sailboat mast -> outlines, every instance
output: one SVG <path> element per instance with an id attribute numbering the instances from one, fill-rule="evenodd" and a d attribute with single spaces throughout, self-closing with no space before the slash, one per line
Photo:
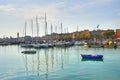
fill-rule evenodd
<path id="1" fill-rule="evenodd" d="M 67 28 L 67 34 L 68 32 L 68 26 Z"/>
<path id="2" fill-rule="evenodd" d="M 62 22 L 61 24 L 61 35 L 62 33 Z"/>
<path id="3" fill-rule="evenodd" d="M 31 26 L 32 36 L 33 38 L 33 20 L 31 18 Z"/>
<path id="4" fill-rule="evenodd" d="M 26 32 L 27 26 L 27 22 L 25 20 L 25 35 L 26 37 Z"/>
<path id="5" fill-rule="evenodd" d="M 53 33 L 52 28 L 53 30 L 52 23 L 51 25 L 51 35 Z"/>
<path id="6" fill-rule="evenodd" d="M 55 33 L 57 33 L 57 26 L 55 26 Z"/>
<path id="7" fill-rule="evenodd" d="M 53 33 L 52 28 L 53 30 L 52 23 L 51 26 L 51 41 L 53 41 Z"/>
<path id="8" fill-rule="evenodd" d="M 60 36 L 57 34 L 57 26 L 55 26 L 55 30 L 56 36 Z M 57 39 L 56 38 L 56 40 L 57 40 Z"/>
<path id="9" fill-rule="evenodd" d="M 77 26 L 77 33 L 79 30 L 79 26 Z"/>
<path id="10" fill-rule="evenodd" d="M 61 40 L 62 38 L 62 22 L 61 24 Z"/>
<path id="11" fill-rule="evenodd" d="M 37 38 L 39 35 L 39 27 L 38 20 L 38 16 L 36 16 L 36 21 L 37 33 Z"/>
<path id="12" fill-rule="evenodd" d="M 47 41 L 47 21 L 46 12 L 45 15 L 45 41 Z"/>

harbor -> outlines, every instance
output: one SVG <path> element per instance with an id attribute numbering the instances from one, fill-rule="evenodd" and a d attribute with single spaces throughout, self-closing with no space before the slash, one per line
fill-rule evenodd
<path id="1" fill-rule="evenodd" d="M 119 80 L 120 78 L 120 0 L 1 0 L 0 3 L 0 80 Z"/>
<path id="2" fill-rule="evenodd" d="M 63 23 L 60 23 L 60 29 L 57 29 L 57 27 L 53 27 L 52 23 L 49 27 L 47 24 L 48 24 L 47 18 L 47 14 L 45 12 L 44 19 L 44 35 L 42 36 L 40 36 L 39 28 L 42 28 L 39 25 L 39 18 L 37 15 L 35 19 L 36 24 L 34 28 L 36 29 L 36 34 L 37 35 L 33 36 L 33 21 L 31 18 L 31 27 L 28 27 L 27 25 L 27 21 L 25 21 L 24 28 L 24 33 L 22 37 L 19 35 L 22 33 L 17 33 L 16 36 L 18 37 L 13 38 L 12 36 L 8 37 L 6 37 L 0 38 L 0 44 L 1 46 L 14 45 L 20 45 L 21 47 L 28 48 L 34 48 L 38 49 L 43 48 L 60 47 L 69 47 L 74 45 L 83 46 L 88 46 L 90 49 L 91 47 L 98 48 L 119 48 L 120 46 L 120 29 L 111 29 L 103 30 L 105 29 L 100 29 L 100 25 L 97 25 L 95 29 L 91 31 L 88 29 L 80 31 L 78 29 L 78 25 L 77 27 L 77 31 L 69 32 L 67 27 L 67 31 L 63 32 L 63 27 L 64 29 Z M 27 33 L 27 29 L 30 28 L 31 28 L 31 35 L 28 35 Z M 56 32 L 59 30 L 61 32 Z M 52 30 L 55 29 L 55 31 Z M 50 33 L 47 32 L 51 31 L 50 32 Z M 49 30 L 47 29 L 50 28 Z M 66 31 L 66 28 L 65 29 Z"/>
<path id="3" fill-rule="evenodd" d="M 103 30 L 105 29 L 100 29 L 100 25 L 97 25 L 94 30 L 87 30 L 89 29 L 83 30 L 78 30 L 78 25 L 77 27 L 77 31 L 69 32 L 70 31 L 64 32 L 63 31 L 63 23 L 60 23 L 60 28 L 58 33 L 57 31 L 57 27 L 53 27 L 53 25 L 49 26 L 47 24 L 47 16 L 45 12 L 44 19 L 44 35 L 40 36 L 39 28 L 41 28 L 39 25 L 39 18 L 37 15 L 35 19 L 36 25 L 35 29 L 36 34 L 37 35 L 33 36 L 33 21 L 31 18 L 31 35 L 28 35 L 27 30 L 27 25 L 28 21 L 25 21 L 24 30 L 24 35 L 20 36 L 21 33 L 17 33 L 17 37 L 13 38 L 13 36 L 0 38 L 0 80 L 52 80 L 107 80 L 105 79 L 112 80 L 118 80 L 120 75 L 120 68 L 119 70 L 120 64 L 119 65 L 120 59 L 120 53 L 119 55 L 120 49 L 120 29 L 111 29 Z M 55 28 L 55 31 L 53 31 L 53 28 Z M 47 32 L 50 31 L 50 33 Z"/>
<path id="4" fill-rule="evenodd" d="M 81 46 L 64 47 L 44 48 L 40 49 L 28 48 L 21 48 L 21 46 L 17 45 L 10 45 L 8 46 L 0 46 L 0 79 L 7 80 L 22 80 L 20 79 L 27 80 L 39 80 L 64 80 L 62 79 L 70 80 L 74 80 L 72 79 L 79 80 L 85 80 L 90 79 L 92 80 L 96 78 L 98 80 L 104 80 L 108 79 L 111 80 L 115 80 L 119 79 L 120 72 L 119 74 L 120 68 L 119 70 L 120 64 L 119 65 L 120 59 L 120 53 L 119 55 L 120 49 L 108 48 L 90 48 L 86 49 Z M 96 60 L 82 59 L 81 54 L 93 54 L 93 53 L 97 55 L 98 54 L 103 55 L 103 59 L 101 60 Z M 25 54 L 20 52 L 24 51 L 26 50 L 34 50 L 37 52 L 33 54 Z"/>
<path id="5" fill-rule="evenodd" d="M 55 33 L 51 33 L 51 34 L 40 37 L 24 36 L 24 37 L 8 38 L 1 38 L 0 41 L 0 46 L 17 45 L 19 45 L 24 48 L 39 48 L 37 49 L 43 48 L 60 47 L 61 45 L 61 47 L 78 46 L 84 46 L 86 43 L 89 48 L 93 47 L 96 48 L 120 48 L 120 29 L 114 30 L 116 31 L 112 30 L 108 29 L 109 30 L 105 30 L 91 31 L 87 30 L 74 32 L 70 33 L 61 33 L 63 34 Z M 105 35 L 107 34 L 112 34 L 110 35 Z M 82 35 L 83 33 L 84 35 L 84 36 Z M 98 33 L 99 31 L 99 35 Z M 87 36 L 88 35 L 90 36 Z M 96 36 L 98 37 L 95 37 Z"/>

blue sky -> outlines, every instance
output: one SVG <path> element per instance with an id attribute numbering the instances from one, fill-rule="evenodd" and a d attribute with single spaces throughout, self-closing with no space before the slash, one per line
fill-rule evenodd
<path id="1" fill-rule="evenodd" d="M 36 34 L 36 26 L 35 17 L 38 16 L 39 16 L 39 34 L 40 36 L 44 35 L 44 22 L 43 18 L 46 11 L 47 16 L 48 26 L 48 33 L 50 33 L 50 26 L 52 23 L 53 27 L 53 31 L 55 31 L 55 26 L 59 27 L 58 28 L 57 32 L 60 32 L 60 24 L 62 21 L 63 25 L 63 32 L 65 32 L 64 28 L 65 30 L 68 26 L 68 31 L 71 32 L 75 31 L 77 30 L 77 26 L 79 26 L 79 30 L 89 29 L 90 30 L 96 29 L 96 27 L 99 23 L 100 27 L 98 28 L 103 29 L 116 29 L 120 28 L 120 0 L 0 0 L 0 37 L 7 36 L 9 37 L 10 36 L 16 37 L 16 33 L 19 32 L 21 37 L 22 36 L 23 36 L 25 21 L 27 21 L 27 34 L 30 35 L 31 35 L 31 24 L 30 20 L 33 19 L 34 27 L 34 37 Z"/>

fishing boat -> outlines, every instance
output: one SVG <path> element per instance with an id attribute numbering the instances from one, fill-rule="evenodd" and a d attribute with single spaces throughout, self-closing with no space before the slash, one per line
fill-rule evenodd
<path id="1" fill-rule="evenodd" d="M 37 52 L 33 50 L 28 50 L 30 51 L 23 51 L 20 53 L 29 54 L 35 54 Z"/>
<path id="2" fill-rule="evenodd" d="M 81 54 L 83 60 L 84 59 L 94 59 L 92 60 L 97 59 L 103 59 L 103 55 L 90 54 Z"/>

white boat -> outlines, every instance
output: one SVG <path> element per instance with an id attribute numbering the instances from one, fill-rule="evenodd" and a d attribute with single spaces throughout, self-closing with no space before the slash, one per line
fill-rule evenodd
<path id="1" fill-rule="evenodd" d="M 49 45 L 48 43 L 48 47 L 52 48 L 53 46 L 54 48 L 54 45 L 50 43 Z"/>
<path id="2" fill-rule="evenodd" d="M 84 49 L 88 49 L 88 46 L 86 42 L 85 42 L 83 46 Z"/>
<path id="3" fill-rule="evenodd" d="M 84 43 L 80 41 L 77 41 L 73 44 L 76 45 L 80 46 L 84 45 Z"/>
<path id="4" fill-rule="evenodd" d="M 28 44 L 24 43 L 25 44 L 21 44 L 20 43 L 21 47 L 26 48 L 30 48 L 34 46 L 32 44 Z"/>
<path id="5" fill-rule="evenodd" d="M 40 43 L 40 47 L 43 48 L 48 48 L 50 46 L 46 43 L 42 43 L 41 45 Z"/>
<path id="6" fill-rule="evenodd" d="M 55 45 L 57 47 L 64 47 L 65 46 L 65 42 L 56 42 Z"/>
<path id="7" fill-rule="evenodd" d="M 41 48 L 41 45 L 39 44 L 33 44 L 33 46 L 36 50 L 37 49 Z"/>

